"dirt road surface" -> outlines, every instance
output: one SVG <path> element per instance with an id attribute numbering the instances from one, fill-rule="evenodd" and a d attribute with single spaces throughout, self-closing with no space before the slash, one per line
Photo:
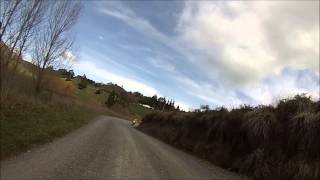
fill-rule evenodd
<path id="1" fill-rule="evenodd" d="M 16 157 L 1 162 L 1 179 L 86 179 L 200 179 L 223 180 L 239 180 L 245 178 L 215 166 L 208 162 L 176 149 L 131 127 L 130 122 L 118 118 L 102 116 L 92 121 L 87 125 L 71 133 L 64 137 L 58 139 L 51 143 L 42 146 Z"/>

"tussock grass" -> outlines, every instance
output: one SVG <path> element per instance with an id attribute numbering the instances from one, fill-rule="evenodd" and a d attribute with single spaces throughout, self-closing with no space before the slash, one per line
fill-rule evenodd
<path id="1" fill-rule="evenodd" d="M 258 108 L 245 114 L 245 118 L 246 120 L 243 124 L 243 130 L 248 133 L 249 140 L 253 143 L 257 144 L 268 143 L 271 139 L 272 137 L 275 133 L 277 126 L 277 120 L 273 112 L 272 113 L 272 108 L 268 107 L 260 107 Z"/>
<path id="2" fill-rule="evenodd" d="M 265 180 L 287 180 L 291 179 L 302 180 L 316 180 L 320 179 L 320 111 L 319 101 L 314 103 L 310 98 L 303 95 L 298 95 L 293 98 L 279 101 L 278 105 L 274 107 L 270 106 L 259 106 L 254 108 L 247 106 L 243 106 L 239 108 L 228 111 L 223 108 L 206 112 L 177 112 L 155 113 L 146 115 L 138 128 L 147 133 L 171 144 L 177 147 L 191 152 L 199 156 L 209 160 L 218 165 L 250 176 L 254 179 Z"/>
<path id="3" fill-rule="evenodd" d="M 291 137 L 290 142 L 295 142 L 294 146 L 299 148 L 298 150 L 304 152 L 305 156 L 311 159 L 320 159 L 320 126 L 320 112 L 312 113 L 314 112 L 303 112 L 298 114 L 291 119 L 290 128 L 292 136 Z"/>

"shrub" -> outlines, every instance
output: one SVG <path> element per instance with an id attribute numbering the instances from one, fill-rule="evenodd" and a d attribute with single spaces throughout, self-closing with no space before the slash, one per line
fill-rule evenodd
<path id="1" fill-rule="evenodd" d="M 171 144 L 207 159 L 220 166 L 228 168 L 249 175 L 255 179 L 264 180 L 274 179 L 279 180 L 295 179 L 310 180 L 320 179 L 320 140 L 320 113 L 319 109 L 320 105 L 319 101 L 313 102 L 310 98 L 303 95 L 298 95 L 291 99 L 281 100 L 276 107 L 268 106 L 259 106 L 254 108 L 249 106 L 241 106 L 240 108 L 229 111 L 224 108 L 202 112 L 159 112 L 147 115 L 143 119 L 138 129 L 150 134 Z"/>
<path id="2" fill-rule="evenodd" d="M 84 74 L 81 78 L 80 76 L 80 82 L 78 84 L 78 88 L 81 89 L 85 89 L 86 88 L 88 84 L 88 80 Z"/>
<path id="3" fill-rule="evenodd" d="M 109 107 L 110 107 L 115 104 L 118 100 L 119 99 L 117 93 L 116 95 L 115 91 L 112 91 L 109 95 L 107 101 L 104 103 Z"/>
<path id="4" fill-rule="evenodd" d="M 307 112 L 303 112 L 299 114 L 298 114 L 293 118 L 291 120 L 290 128 L 291 132 L 291 136 L 289 142 L 294 143 L 293 145 L 303 152 L 308 158 L 320 160 L 320 112 L 314 113 Z"/>
<path id="5" fill-rule="evenodd" d="M 277 113 L 278 119 L 283 121 L 287 121 L 291 118 L 296 114 L 300 112 L 307 111 L 309 111 L 312 107 L 313 103 L 311 100 L 311 98 L 306 96 L 307 95 L 301 94 L 303 95 L 297 95 L 293 98 L 292 99 L 288 99 L 280 100 L 277 106 Z"/>
<path id="6" fill-rule="evenodd" d="M 101 90 L 100 89 L 96 89 L 95 94 L 100 94 L 101 92 Z"/>
<path id="7" fill-rule="evenodd" d="M 269 145 L 269 143 L 272 137 L 275 133 L 277 126 L 277 120 L 275 116 L 272 112 L 272 108 L 270 107 L 261 107 L 259 108 L 258 108 L 253 111 L 246 113 L 246 121 L 243 125 L 244 131 L 246 131 L 251 142 L 252 143 L 256 145 Z"/>

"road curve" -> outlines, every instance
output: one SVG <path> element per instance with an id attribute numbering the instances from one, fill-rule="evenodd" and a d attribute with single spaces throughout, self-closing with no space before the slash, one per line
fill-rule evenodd
<path id="1" fill-rule="evenodd" d="M 73 132 L 68 135 L 53 142 L 11 159 L 6 160 L 1 162 L 1 179 L 195 179 L 228 180 L 235 180 L 246 179 L 236 174 L 227 171 L 172 147 L 131 127 L 128 121 L 113 117 L 103 116 L 92 121 L 87 125 Z"/>

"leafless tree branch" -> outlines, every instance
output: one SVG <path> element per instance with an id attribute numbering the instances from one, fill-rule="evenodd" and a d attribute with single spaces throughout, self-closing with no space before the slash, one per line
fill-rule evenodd
<path id="1" fill-rule="evenodd" d="M 36 66 L 36 71 L 34 75 L 35 81 L 35 87 L 36 93 L 40 93 L 41 85 L 45 75 L 45 70 L 50 66 L 56 66 L 60 64 L 61 58 L 65 52 L 71 49 L 73 45 L 73 40 L 69 38 L 68 33 L 78 19 L 81 8 L 81 4 L 76 1 L 59 1 L 51 3 L 47 19 L 43 27 L 36 36 L 37 38 L 34 44 L 34 49 L 32 54 L 34 63 Z"/>

